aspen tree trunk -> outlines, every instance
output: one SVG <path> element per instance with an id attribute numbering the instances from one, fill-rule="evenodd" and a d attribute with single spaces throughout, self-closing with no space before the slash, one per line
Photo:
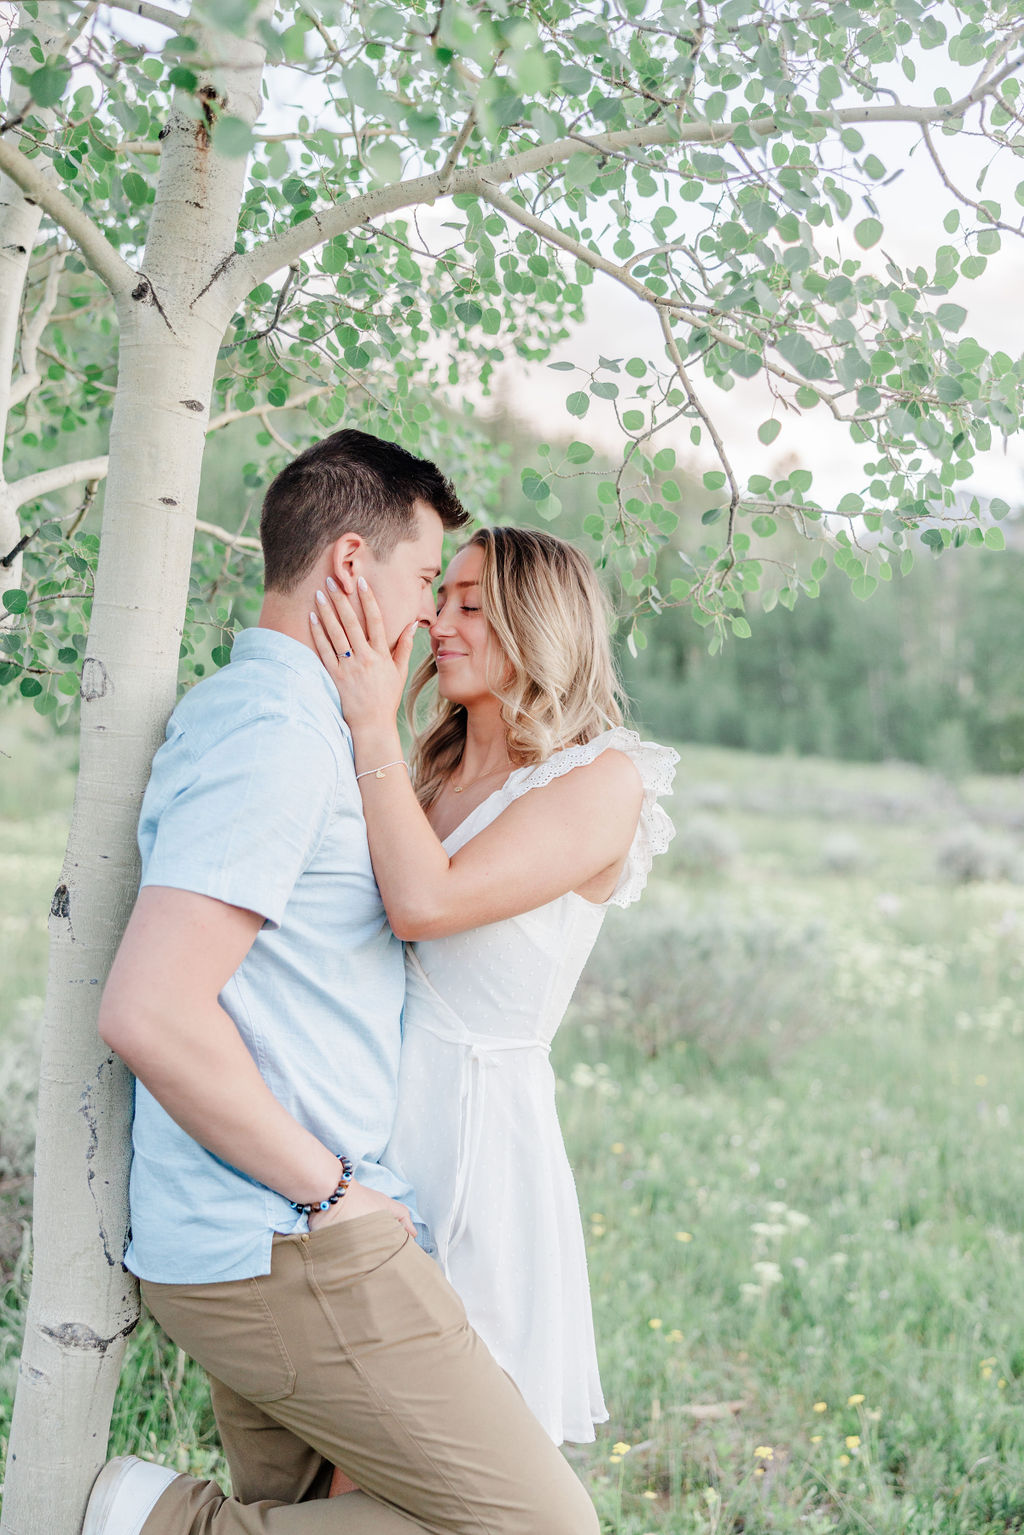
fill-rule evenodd
<path id="1" fill-rule="evenodd" d="M 43 213 L 10 178 L 0 173 L 0 445 L 6 441 L 21 309 L 29 267 Z M 8 557 L 18 544 L 21 534 L 17 498 L 6 485 L 0 458 L 0 561 Z M 16 555 L 9 566 L 0 566 L 0 591 L 18 587 L 21 579 L 21 556 Z M 10 93 L 10 108 L 13 115 L 23 109 L 27 99 L 25 89 L 14 84 Z M 38 35 L 45 52 L 51 52 L 58 35 L 40 27 Z M 30 65 L 26 48 L 11 49 L 11 67 Z M 6 618 L 0 615 L 0 629 L 5 628 Z M 43 113 L 44 121 L 53 114 Z"/>
<path id="2" fill-rule="evenodd" d="M 43 1041 L 36 1168 L 33 1283 L 12 1428 L 3 1513 L 3 1535 L 74 1535 L 93 1479 L 106 1456 L 108 1425 L 126 1337 L 138 1321 L 137 1290 L 121 1263 L 126 1233 L 131 1098 L 128 1075 L 97 1038 L 96 1019 L 102 986 L 137 890 L 136 823 L 151 759 L 174 699 L 202 458 L 218 347 L 230 314 L 215 280 L 234 250 L 245 163 L 213 154 L 205 123 L 174 109 L 163 142 L 160 175 L 142 274 L 116 296 L 121 326 L 118 387 L 111 430 L 110 459 L 94 605 L 82 678 L 81 766 L 64 868 L 51 908 L 51 951 Z M 207 59 L 219 47 L 231 70 L 209 73 L 207 104 L 253 123 L 259 111 L 262 48 L 207 33 L 200 40 Z"/>

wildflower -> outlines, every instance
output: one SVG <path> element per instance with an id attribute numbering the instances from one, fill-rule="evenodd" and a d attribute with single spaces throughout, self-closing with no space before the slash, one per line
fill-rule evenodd
<path id="1" fill-rule="evenodd" d="M 761 1478 L 764 1474 L 764 1466 L 757 1466 L 754 1471 L 754 1475 Z"/>
<path id="2" fill-rule="evenodd" d="M 610 1148 L 612 1155 L 620 1155 L 624 1153 L 625 1149 L 624 1143 L 617 1141 L 612 1143 Z"/>
<path id="3" fill-rule="evenodd" d="M 603 1224 L 607 1217 L 601 1212 L 593 1212 L 590 1218 L 593 1223 Z"/>
<path id="4" fill-rule="evenodd" d="M 859 1435 L 847 1435 L 845 1441 L 846 1447 L 850 1450 L 854 1451 L 860 1448 L 861 1441 Z"/>
<path id="5" fill-rule="evenodd" d="M 816 1413 L 823 1413 L 827 1411 L 827 1403 L 824 1401 L 818 1401 L 813 1404 L 813 1411 Z"/>
<path id="6" fill-rule="evenodd" d="M 988 1080 L 987 1076 L 983 1074 L 978 1074 L 974 1080 L 976 1086 L 983 1087 L 988 1084 Z"/>
<path id="7" fill-rule="evenodd" d="M 612 1464 L 619 1464 L 623 1458 L 619 1455 L 613 1454 L 609 1456 L 609 1462 Z"/>
<path id="8" fill-rule="evenodd" d="M 842 1467 L 850 1466 L 851 1461 L 851 1457 L 845 1453 L 838 1456 L 838 1464 Z"/>
<path id="9" fill-rule="evenodd" d="M 691 1242 L 694 1238 L 692 1233 L 685 1231 L 677 1231 L 675 1234 L 675 1239 L 680 1242 L 685 1243 Z"/>
<path id="10" fill-rule="evenodd" d="M 673 1329 L 668 1332 L 666 1336 L 669 1342 L 676 1343 L 680 1343 L 684 1341 L 684 1335 L 682 1331 L 678 1329 Z M 1005 1385 L 1005 1381 L 1001 1384 Z"/>
<path id="11" fill-rule="evenodd" d="M 1000 1378 L 997 1383 L 998 1389 L 1001 1390 L 1005 1390 L 1007 1386 L 1007 1382 L 1005 1378 Z"/>
<path id="12" fill-rule="evenodd" d="M 780 1264 L 766 1259 L 753 1263 L 753 1268 L 759 1279 L 762 1286 L 766 1288 L 781 1282 L 783 1276 Z"/>
<path id="13" fill-rule="evenodd" d="M 981 1374 L 984 1379 L 989 1379 L 993 1374 L 993 1366 L 986 1364 L 981 1367 Z"/>
<path id="14" fill-rule="evenodd" d="M 663 1322 L 661 1318 L 656 1317 L 649 1319 L 648 1324 L 649 1328 L 656 1331 L 661 1329 L 663 1325 Z"/>
<path id="15" fill-rule="evenodd" d="M 657 1499 L 658 1495 L 656 1491 L 651 1489 L 646 1489 L 641 1493 L 644 1498 L 652 1501 Z"/>
<path id="16" fill-rule="evenodd" d="M 771 1461 L 774 1457 L 774 1447 L 762 1445 L 755 1448 L 754 1452 L 755 1458 L 764 1461 Z"/>
<path id="17" fill-rule="evenodd" d="M 865 1400 L 865 1395 L 859 1393 L 848 1396 L 847 1406 L 857 1406 L 863 1403 Z"/>
<path id="18" fill-rule="evenodd" d="M 612 1453 L 621 1458 L 629 1453 L 631 1449 L 631 1444 L 622 1441 L 614 1443 Z"/>
<path id="19" fill-rule="evenodd" d="M 821 1442 L 823 1436 L 820 1434 L 810 1436 L 810 1441 L 813 1445 Z"/>

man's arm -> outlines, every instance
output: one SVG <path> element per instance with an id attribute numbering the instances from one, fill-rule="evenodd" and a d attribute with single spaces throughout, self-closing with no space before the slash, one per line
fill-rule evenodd
<path id="1" fill-rule="evenodd" d="M 222 989 L 244 959 L 265 920 L 258 914 L 197 893 L 166 887 L 143 887 L 109 976 L 100 1007 L 99 1033 L 170 1115 L 194 1139 L 218 1157 L 291 1200 L 304 1203 L 326 1199 L 339 1184 L 338 1156 L 296 1121 L 271 1093 L 231 1019 L 217 1000 Z M 404 1208 L 383 1195 L 353 1184 L 343 1200 L 316 1221 L 349 1218 L 387 1208 L 415 1235 Z"/>

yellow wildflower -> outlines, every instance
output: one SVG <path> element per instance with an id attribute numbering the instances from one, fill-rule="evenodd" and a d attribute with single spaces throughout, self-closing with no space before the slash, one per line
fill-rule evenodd
<path id="1" fill-rule="evenodd" d="M 663 1322 L 661 1318 L 656 1317 L 649 1319 L 648 1327 L 656 1331 L 661 1329 L 663 1325 Z"/>
<path id="2" fill-rule="evenodd" d="M 842 1468 L 850 1465 L 851 1461 L 850 1456 L 844 1453 L 839 1456 L 838 1463 Z"/>
<path id="3" fill-rule="evenodd" d="M 683 1230 L 675 1232 L 675 1239 L 680 1242 L 685 1243 L 691 1242 L 694 1238 L 692 1233 L 688 1231 Z"/>
<path id="4" fill-rule="evenodd" d="M 620 1457 L 624 1456 L 630 1452 L 632 1446 L 628 1443 L 619 1441 L 613 1445 L 613 1454 Z"/>
<path id="5" fill-rule="evenodd" d="M 827 1403 L 824 1401 L 819 1401 L 813 1404 L 813 1411 L 816 1413 L 823 1413 L 827 1411 Z"/>
<path id="6" fill-rule="evenodd" d="M 754 1452 L 755 1458 L 765 1461 L 771 1461 L 774 1457 L 774 1447 L 762 1445 L 755 1448 Z"/>
<path id="7" fill-rule="evenodd" d="M 859 1435 L 847 1435 L 845 1441 L 846 1447 L 851 1450 L 855 1450 L 859 1449 L 861 1442 Z"/>
<path id="8" fill-rule="evenodd" d="M 820 1434 L 811 1436 L 810 1441 L 813 1445 L 821 1442 L 823 1436 Z"/>
<path id="9" fill-rule="evenodd" d="M 848 1396 L 847 1406 L 857 1406 L 863 1403 L 865 1400 L 865 1395 L 859 1393 Z"/>
<path id="10" fill-rule="evenodd" d="M 612 1142 L 610 1149 L 613 1155 L 620 1155 L 624 1153 L 625 1149 L 624 1143 L 618 1141 L 613 1143 Z"/>
<path id="11" fill-rule="evenodd" d="M 983 1379 L 989 1379 L 993 1374 L 993 1366 L 986 1364 L 981 1367 L 981 1374 Z"/>
<path id="12" fill-rule="evenodd" d="M 678 1329 L 673 1329 L 668 1332 L 666 1336 L 668 1340 L 673 1343 L 679 1343 L 684 1341 L 684 1335 L 682 1331 Z"/>
<path id="13" fill-rule="evenodd" d="M 642 1494 L 644 1498 L 652 1501 L 657 1499 L 658 1495 L 656 1491 L 651 1489 L 645 1489 Z"/>

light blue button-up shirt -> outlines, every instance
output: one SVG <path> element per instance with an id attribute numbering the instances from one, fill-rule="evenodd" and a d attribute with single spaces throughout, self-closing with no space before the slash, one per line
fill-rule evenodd
<path id="1" fill-rule="evenodd" d="M 358 1180 L 410 1205 L 410 1188 L 379 1164 L 394 1118 L 404 987 L 402 946 L 390 930 L 372 870 L 351 745 L 335 689 L 313 651 L 277 631 L 253 628 L 237 636 L 229 666 L 191 690 L 173 712 L 144 799 L 139 830 L 143 884 L 190 890 L 261 914 L 265 920 L 247 957 L 219 996 L 274 1095 L 324 1145 L 351 1158 Z M 156 1282 L 194 1284 L 242 1279 L 269 1272 L 273 1234 L 305 1229 L 286 1199 L 205 1150 L 172 1120 L 142 1084 L 137 1082 L 131 1181 L 132 1239 L 124 1262 L 135 1275 Z"/>

